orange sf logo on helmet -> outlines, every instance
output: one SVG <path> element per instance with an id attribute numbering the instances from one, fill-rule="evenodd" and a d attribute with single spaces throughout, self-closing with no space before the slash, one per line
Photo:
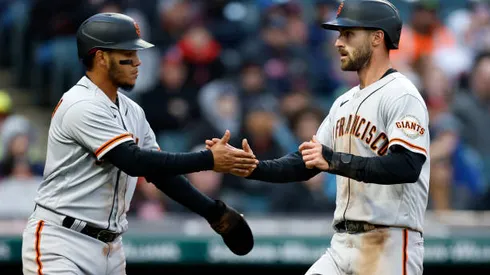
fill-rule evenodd
<path id="1" fill-rule="evenodd" d="M 342 1 L 339 6 L 337 12 L 336 16 L 338 17 L 340 14 L 344 6 L 344 2 Z"/>
<path id="2" fill-rule="evenodd" d="M 140 29 L 138 24 L 135 22 L 133 22 L 134 24 L 135 29 L 138 36 L 139 37 L 141 37 Z"/>

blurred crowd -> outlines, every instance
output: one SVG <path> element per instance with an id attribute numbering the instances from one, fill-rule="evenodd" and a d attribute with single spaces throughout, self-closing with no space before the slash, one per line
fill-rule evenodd
<path id="1" fill-rule="evenodd" d="M 341 72 L 334 42 L 338 34 L 321 30 L 320 23 L 336 16 L 338 4 L 335 0 L 95 0 L 0 0 L 0 62 L 13 74 L 16 86 L 27 88 L 32 94 L 32 105 L 53 108 L 63 93 L 83 75 L 83 68 L 77 58 L 75 34 L 78 27 L 86 18 L 98 12 L 121 12 L 134 18 L 139 24 L 143 38 L 157 46 L 138 53 L 142 63 L 135 89 L 126 94 L 142 106 L 163 151 L 194 151 L 203 149 L 205 138 L 220 137 L 227 128 L 232 132 L 232 145 L 240 146 L 242 138 L 247 138 L 259 160 L 275 158 L 296 150 L 299 143 L 312 138 L 336 97 L 358 83 L 355 72 Z M 406 75 L 416 84 L 426 101 L 430 117 L 431 153 L 430 210 L 490 210 L 490 0 L 424 0 L 416 1 L 392 0 L 401 12 L 404 23 L 399 50 L 391 53 L 394 67 Z M 279 185 L 253 181 L 207 171 L 187 175 L 196 188 L 214 198 L 221 198 L 246 214 L 259 215 L 282 214 L 331 214 L 335 206 L 335 177 L 325 172 L 306 182 Z M 8 91 L 3 91 L 0 96 L 2 158 L 0 164 L 0 211 L 12 213 L 12 203 L 19 202 L 19 190 L 28 197 L 33 193 L 42 176 L 42 158 L 30 157 L 29 145 L 35 136 L 29 121 L 13 112 Z M 166 197 L 142 179 L 138 185 L 131 209 L 131 215 L 146 219 L 161 219 L 168 213 L 189 213 L 186 209 Z M 26 214 L 31 205 L 26 198 Z"/>

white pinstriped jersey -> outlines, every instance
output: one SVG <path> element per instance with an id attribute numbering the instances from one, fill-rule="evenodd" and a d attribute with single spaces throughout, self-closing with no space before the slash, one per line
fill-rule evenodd
<path id="1" fill-rule="evenodd" d="M 385 185 L 358 182 L 352 179 L 337 175 L 337 188 L 336 209 L 334 215 L 334 224 L 344 220 L 364 221 L 376 224 L 405 227 L 423 232 L 423 221 L 428 199 L 430 168 L 429 149 L 430 141 L 428 129 L 428 112 L 424 101 L 417 89 L 405 76 L 395 71 L 360 91 L 359 86 L 353 88 L 338 98 L 334 103 L 327 117 L 319 128 L 317 133 L 318 141 L 338 152 L 343 152 L 365 157 L 381 156 L 386 154 L 391 146 L 396 144 L 404 147 L 411 151 L 425 155 L 427 159 L 424 164 L 419 178 L 416 182 L 403 184 Z"/>
<path id="2" fill-rule="evenodd" d="M 115 146 L 133 139 L 141 148 L 159 150 L 154 134 L 146 120 L 144 112 L 141 107 L 120 92 L 118 94 L 119 107 L 115 104 L 85 75 L 79 82 L 63 95 L 53 114 L 49 131 L 46 161 L 43 181 L 39 188 L 36 203 L 44 207 L 55 211 L 84 221 L 94 226 L 111 230 L 117 232 L 123 232 L 127 230 L 127 224 L 126 215 L 136 186 L 137 178 L 129 176 L 111 164 L 100 159 Z"/>

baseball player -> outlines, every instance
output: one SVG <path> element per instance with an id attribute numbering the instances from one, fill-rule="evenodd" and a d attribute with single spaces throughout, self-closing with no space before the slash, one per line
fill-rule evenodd
<path id="1" fill-rule="evenodd" d="M 79 28 L 77 35 L 78 54 L 87 68 L 86 73 L 77 84 L 64 94 L 54 110 L 49 131 L 47 155 L 44 176 L 35 200 L 36 206 L 23 233 L 22 257 L 24 274 L 125 274 L 125 260 L 121 235 L 129 228 L 126 216 L 136 185 L 137 177 L 144 177 L 170 197 L 206 219 L 233 252 L 238 255 L 246 255 L 253 248 L 253 236 L 243 216 L 219 200 L 213 200 L 194 189 L 182 174 L 206 170 L 225 172 L 235 169 L 253 169 L 257 161 L 252 154 L 230 148 L 224 142 L 213 149 L 192 153 L 170 153 L 160 151 L 153 132 L 149 126 L 142 108 L 118 91 L 119 88 L 131 89 L 135 84 L 140 63 L 136 51 L 154 46 L 141 39 L 139 27 L 133 19 L 125 15 L 113 13 L 101 13 L 88 18 Z M 231 134 L 227 131 L 223 137 L 224 141 L 229 140 Z"/>
<path id="2" fill-rule="evenodd" d="M 390 2 L 383 0 L 345 0 L 339 6 L 336 20 L 322 24 L 323 28 L 340 32 L 335 44 L 340 56 L 340 64 L 343 71 L 357 71 L 360 84 L 340 96 L 334 103 L 328 115 L 311 141 L 301 144 L 298 151 L 275 160 L 260 161 L 259 165 L 251 174 L 234 171 L 235 175 L 271 182 L 293 182 L 306 180 L 323 171 L 337 175 L 336 208 L 333 221 L 334 234 L 329 249 L 307 270 L 306 275 L 356 274 L 363 275 L 421 275 L 423 271 L 423 221 L 427 203 L 429 186 L 429 150 L 428 113 L 424 101 L 414 85 L 402 74 L 390 67 L 389 50 L 397 49 L 402 25 L 398 11 Z M 211 149 L 219 139 L 205 141 Z M 252 152 L 246 140 L 242 140 L 245 151 Z"/>

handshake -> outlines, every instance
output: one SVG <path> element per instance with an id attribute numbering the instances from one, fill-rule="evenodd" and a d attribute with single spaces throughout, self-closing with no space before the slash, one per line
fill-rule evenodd
<path id="1" fill-rule="evenodd" d="M 236 148 L 228 144 L 230 137 L 230 133 L 227 129 L 225 133 L 221 139 L 215 138 L 205 141 L 207 149 L 212 151 L 214 160 L 214 167 L 213 169 L 215 172 L 228 173 L 241 177 L 248 177 L 255 169 L 259 163 L 246 139 L 242 139 L 242 149 Z M 329 165 L 322 155 L 323 146 L 314 135 L 311 141 L 302 143 L 299 147 L 299 151 L 301 154 L 306 167 L 310 169 L 316 168 L 325 171 L 329 171 Z"/>
<path id="2" fill-rule="evenodd" d="M 222 138 L 214 138 L 210 140 L 206 140 L 206 149 L 211 150 L 213 154 L 214 162 L 213 170 L 216 172 L 227 173 L 242 177 L 246 177 L 250 175 L 257 166 L 259 162 L 253 153 L 246 139 L 241 140 L 243 149 L 236 148 L 228 144 L 230 138 L 230 134 L 229 130 L 226 130 Z"/>

